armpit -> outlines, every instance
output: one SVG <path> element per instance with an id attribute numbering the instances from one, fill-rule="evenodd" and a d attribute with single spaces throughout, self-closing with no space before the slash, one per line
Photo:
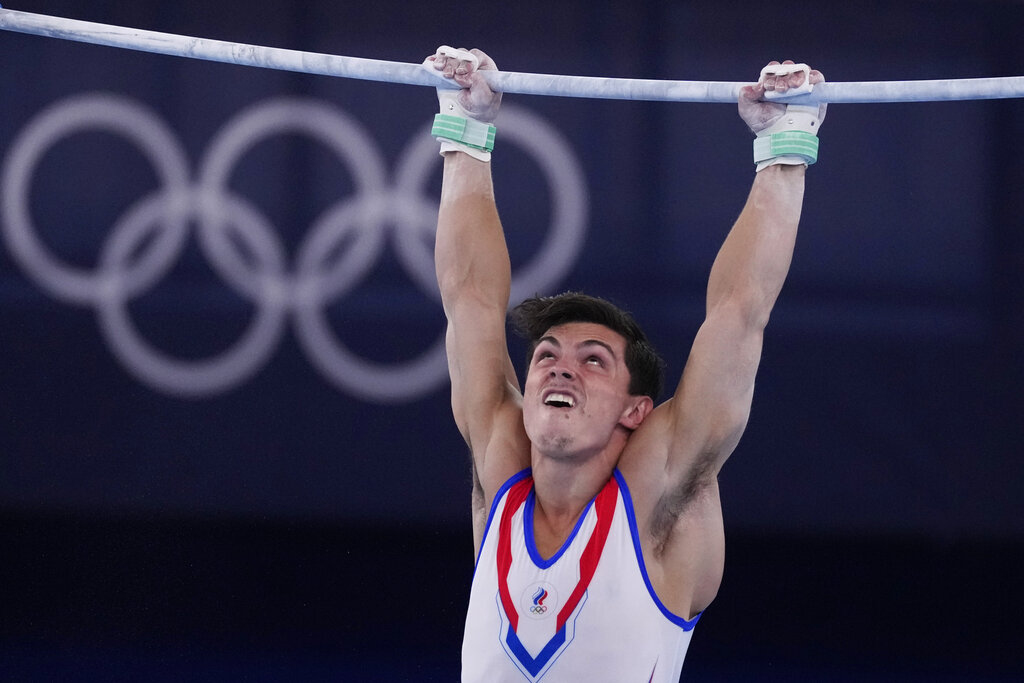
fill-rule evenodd
<path id="1" fill-rule="evenodd" d="M 717 469 L 714 454 L 705 454 L 694 466 L 681 484 L 668 491 L 658 502 L 653 512 L 650 527 L 650 531 L 654 542 L 652 549 L 657 557 L 661 557 L 681 517 L 693 510 L 698 502 L 709 496 L 713 496 L 716 509 L 718 509 Z"/>

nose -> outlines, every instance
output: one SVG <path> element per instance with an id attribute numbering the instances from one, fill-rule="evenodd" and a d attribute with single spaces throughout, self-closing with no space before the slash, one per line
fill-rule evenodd
<path id="1" fill-rule="evenodd" d="M 555 377 L 560 376 L 566 379 L 573 379 L 573 373 L 569 370 L 565 368 L 553 368 L 550 372 L 551 377 Z"/>

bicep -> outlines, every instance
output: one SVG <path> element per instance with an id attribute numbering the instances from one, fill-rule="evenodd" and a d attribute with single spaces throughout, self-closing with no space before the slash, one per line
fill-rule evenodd
<path id="1" fill-rule="evenodd" d="M 740 311 L 723 307 L 704 321 L 696 336 L 681 379 L 674 396 L 673 418 L 673 435 L 680 457 L 685 459 L 687 450 L 695 449 L 717 460 L 719 467 L 734 449 L 746 426 L 752 401 L 755 379 L 761 356 L 764 326 L 750 323 Z"/>
<path id="2" fill-rule="evenodd" d="M 529 449 L 521 417 L 521 395 L 514 367 L 508 354 L 504 329 L 504 310 L 488 310 L 484 307 L 457 304 L 450 309 L 446 343 L 451 383 L 453 415 L 459 430 L 469 447 L 480 483 L 488 501 L 494 489 L 510 476 L 529 465 Z"/>
<path id="3" fill-rule="evenodd" d="M 623 467 L 633 470 L 634 476 L 646 482 L 651 506 L 667 495 L 677 496 L 714 478 L 738 442 L 746 426 L 753 394 L 754 380 L 760 360 L 763 328 L 750 324 L 737 312 L 722 310 L 708 316 L 695 337 L 684 370 L 673 397 L 654 411 L 631 438 L 623 457 Z"/>
<path id="4" fill-rule="evenodd" d="M 452 408 L 456 423 L 467 442 L 472 448 L 474 435 L 489 431 L 490 422 L 504 403 L 519 393 L 518 381 L 506 347 L 504 309 L 463 300 L 452 304 L 447 311 L 446 349 L 452 389 Z"/>
<path id="5" fill-rule="evenodd" d="M 630 438 L 619 465 L 631 489 L 642 545 L 650 560 L 654 585 L 664 603 L 677 612 L 692 616 L 708 605 L 718 591 L 724 558 L 724 540 L 717 477 L 721 467 L 737 444 L 747 422 L 761 349 L 763 327 L 751 324 L 738 313 L 722 309 L 711 313 L 698 331 L 674 396 L 651 414 Z"/>

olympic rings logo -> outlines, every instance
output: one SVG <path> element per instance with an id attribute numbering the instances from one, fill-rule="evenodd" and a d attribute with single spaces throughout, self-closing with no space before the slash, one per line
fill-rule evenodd
<path id="1" fill-rule="evenodd" d="M 207 148 L 193 181 L 185 151 L 168 126 L 152 111 L 130 100 L 100 93 L 67 98 L 43 111 L 18 134 L 5 160 L 1 182 L 3 237 L 16 262 L 30 279 L 58 301 L 95 308 L 103 335 L 118 360 L 141 381 L 159 391 L 183 397 L 211 396 L 238 386 L 260 369 L 276 347 L 291 315 L 298 340 L 311 363 L 330 383 L 364 401 L 394 403 L 416 399 L 440 387 L 448 379 L 443 334 L 416 359 L 385 365 L 361 357 L 341 344 L 331 329 L 324 309 L 354 289 L 370 273 L 389 243 L 414 284 L 439 304 L 432 254 L 438 202 L 422 192 L 441 160 L 427 124 L 403 150 L 391 184 L 381 155 L 360 123 L 344 112 L 311 99 L 272 99 L 240 112 L 224 126 Z M 54 256 L 39 237 L 30 210 L 30 186 L 42 156 L 61 139 L 92 128 L 122 136 L 141 150 L 155 169 L 161 188 L 136 202 L 116 220 L 101 247 L 97 267 L 91 271 L 71 266 Z M 355 194 L 328 207 L 313 221 L 290 266 L 283 244 L 260 209 L 227 186 L 233 169 L 245 152 L 266 137 L 299 132 L 322 144 L 344 164 L 354 180 Z M 128 313 L 128 304 L 157 285 L 180 258 L 193 232 L 201 251 L 221 281 L 255 307 L 255 313 L 239 339 L 224 352 L 196 360 L 173 357 L 154 347 L 138 330 Z M 554 286 L 572 268 L 582 245 L 587 215 L 586 188 L 582 172 L 568 144 L 550 124 L 523 109 L 506 105 L 502 113 L 501 140 L 520 147 L 537 163 L 551 190 L 551 226 L 536 255 L 512 274 L 512 302 Z"/>
<path id="2" fill-rule="evenodd" d="M 526 586 L 522 591 L 519 605 L 523 616 L 536 620 L 546 619 L 547 612 L 556 610 L 559 603 L 557 590 L 554 586 L 545 582 L 536 582 Z"/>

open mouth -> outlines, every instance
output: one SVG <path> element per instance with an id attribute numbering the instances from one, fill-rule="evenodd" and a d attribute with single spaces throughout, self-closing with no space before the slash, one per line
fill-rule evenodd
<path id="1" fill-rule="evenodd" d="M 553 393 L 544 398 L 544 405 L 560 408 L 570 408 L 574 406 L 575 400 L 572 396 L 565 394 L 557 393 Z"/>

